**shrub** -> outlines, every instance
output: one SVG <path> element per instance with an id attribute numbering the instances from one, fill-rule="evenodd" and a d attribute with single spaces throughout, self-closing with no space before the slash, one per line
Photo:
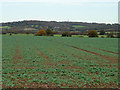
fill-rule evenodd
<path id="1" fill-rule="evenodd" d="M 2 34 L 8 34 L 3 32 L 2 32 Z"/>
<path id="2" fill-rule="evenodd" d="M 101 38 L 106 38 L 103 36 L 101 36 Z"/>
<path id="3" fill-rule="evenodd" d="M 38 36 L 46 36 L 47 34 L 45 30 L 41 30 L 34 35 Z"/>
<path id="4" fill-rule="evenodd" d="M 61 34 L 61 32 L 59 31 L 53 31 L 53 34 Z"/>
<path id="5" fill-rule="evenodd" d="M 48 28 L 46 31 L 47 35 L 48 36 L 52 36 L 53 34 L 52 30 Z"/>
<path id="6" fill-rule="evenodd" d="M 79 35 L 79 32 L 71 32 L 71 35 Z"/>
<path id="7" fill-rule="evenodd" d="M 118 33 L 117 36 L 117 38 L 120 38 L 120 33 Z"/>
<path id="8" fill-rule="evenodd" d="M 89 37 L 98 37 L 98 35 L 96 31 L 95 30 L 91 30 L 88 34 Z"/>
<path id="9" fill-rule="evenodd" d="M 63 32 L 62 35 L 62 37 L 71 37 L 72 35 L 68 32 Z"/>
<path id="10" fill-rule="evenodd" d="M 102 29 L 100 32 L 100 35 L 104 35 L 105 33 L 104 29 L 103 31 Z"/>
<path id="11" fill-rule="evenodd" d="M 50 34 L 50 36 L 54 36 L 54 34 Z"/>
<path id="12" fill-rule="evenodd" d="M 114 38 L 114 37 L 113 33 L 110 33 L 106 36 L 109 38 Z"/>
<path id="13" fill-rule="evenodd" d="M 25 32 L 26 34 L 30 34 L 30 32 Z"/>
<path id="14" fill-rule="evenodd" d="M 85 36 L 79 36 L 81 38 Z"/>
<path id="15" fill-rule="evenodd" d="M 13 34 L 17 34 L 15 31 Z"/>

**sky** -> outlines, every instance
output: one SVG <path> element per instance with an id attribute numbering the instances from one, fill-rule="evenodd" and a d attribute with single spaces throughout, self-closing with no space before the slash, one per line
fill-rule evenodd
<path id="1" fill-rule="evenodd" d="M 10 22 L 14 21 L 31 20 L 49 21 L 70 21 L 85 22 L 89 22 L 94 23 L 92 22 L 101 23 L 117 23 L 118 21 L 118 1 L 120 0 L 1 0 L 0 3 L 0 22 Z"/>

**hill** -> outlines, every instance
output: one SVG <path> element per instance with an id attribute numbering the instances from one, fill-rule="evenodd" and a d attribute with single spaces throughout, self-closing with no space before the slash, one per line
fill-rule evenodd
<path id="1" fill-rule="evenodd" d="M 4 33 L 5 32 L 9 32 L 7 33 L 12 32 L 20 33 L 24 32 L 23 33 L 25 32 L 34 33 L 38 31 L 39 30 L 44 30 L 48 28 L 49 28 L 54 31 L 82 31 L 95 30 L 99 31 L 101 30 L 110 31 L 114 31 L 118 30 L 118 24 L 111 24 L 99 23 L 95 23 L 79 22 L 65 22 L 49 21 L 45 21 L 29 20 L 28 21 L 26 20 L 22 21 L 14 22 L 1 23 L 2 25 L 2 27 L 1 26 L 0 29 L 1 27 Z"/>

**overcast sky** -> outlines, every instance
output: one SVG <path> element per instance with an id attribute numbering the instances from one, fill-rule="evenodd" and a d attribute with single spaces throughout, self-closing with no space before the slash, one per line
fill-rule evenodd
<path id="1" fill-rule="evenodd" d="M 118 1 L 120 0 L 1 0 L 0 3 L 0 14 L 2 19 L 0 22 L 8 22 L 15 21 L 30 20 L 34 20 L 51 21 L 71 21 L 86 22 L 90 22 L 107 23 L 117 23 L 118 21 Z"/>

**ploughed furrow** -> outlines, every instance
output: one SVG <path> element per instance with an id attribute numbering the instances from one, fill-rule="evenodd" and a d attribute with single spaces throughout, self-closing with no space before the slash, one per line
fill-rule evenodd
<path id="1" fill-rule="evenodd" d="M 48 56 L 43 52 L 36 48 L 36 52 L 38 56 L 40 56 L 46 60 L 42 63 L 45 65 L 52 65 L 53 63 L 51 61 L 50 57 Z"/>
<path id="2" fill-rule="evenodd" d="M 106 50 L 97 48 L 93 48 L 96 49 L 101 50 L 107 52 L 115 54 L 119 54 L 120 56 L 120 53 L 118 53 Z"/>
<path id="3" fill-rule="evenodd" d="M 20 47 L 16 46 L 15 53 L 14 57 L 13 55 L 13 60 L 17 60 L 22 58 L 21 57 L 19 53 L 19 49 L 18 48 Z"/>
<path id="4" fill-rule="evenodd" d="M 15 53 L 12 59 L 13 63 L 16 64 L 20 61 L 18 60 L 24 60 L 24 59 L 21 55 L 20 53 L 19 46 L 16 46 Z"/>
<path id="5" fill-rule="evenodd" d="M 120 55 L 120 53 L 114 52 L 107 50 L 99 48 L 94 48 L 96 47 L 88 46 L 91 48 L 99 50 L 106 52 L 115 54 Z"/>
<path id="6" fill-rule="evenodd" d="M 94 54 L 94 55 L 98 56 L 107 60 L 114 61 L 114 62 L 118 61 L 118 59 L 109 57 L 105 55 L 101 55 L 101 54 L 90 51 L 83 49 L 73 46 L 70 46 L 76 49 L 84 51 L 88 53 Z"/>
<path id="7" fill-rule="evenodd" d="M 62 43 L 62 44 L 76 49 L 83 51 L 88 53 L 93 54 L 100 57 L 101 58 L 111 61 L 111 62 L 116 63 L 118 62 L 118 58 L 110 57 L 111 56 L 102 55 L 98 53 L 90 51 L 83 49 L 73 46 L 69 45 L 65 43 Z M 61 44 L 61 43 L 60 41 L 56 41 L 56 42 Z M 54 41 L 52 40 L 47 40 L 50 41 Z M 109 50 L 108 52 L 110 52 Z M 106 49 L 106 51 L 107 51 L 107 50 Z M 112 51 L 112 53 L 113 53 L 113 52 Z"/>

